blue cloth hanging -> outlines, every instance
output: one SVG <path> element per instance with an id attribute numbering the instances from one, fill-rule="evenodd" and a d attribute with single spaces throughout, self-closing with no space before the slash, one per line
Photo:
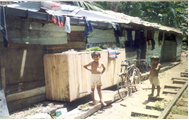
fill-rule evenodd
<path id="1" fill-rule="evenodd" d="M 116 56 L 120 54 L 120 52 L 116 52 L 116 50 L 110 50 L 109 49 L 108 54 L 109 59 L 114 59 L 118 57 Z"/>
<path id="2" fill-rule="evenodd" d="M 86 37 L 88 35 L 89 31 L 93 31 L 93 28 L 90 21 L 85 18 L 86 21 L 84 33 L 84 37 Z"/>

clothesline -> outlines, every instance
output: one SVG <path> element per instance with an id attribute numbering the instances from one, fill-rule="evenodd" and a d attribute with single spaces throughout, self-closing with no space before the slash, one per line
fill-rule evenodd
<path id="1" fill-rule="evenodd" d="M 58 26 L 63 27 L 65 24 L 65 30 L 68 34 L 69 33 L 71 32 L 70 21 L 70 17 L 63 15 L 60 16 L 56 15 L 52 15 L 52 19 L 50 20 L 52 20 L 54 24 L 58 23 Z M 93 28 L 89 19 L 88 21 L 86 17 L 83 17 L 84 21 L 85 19 L 85 24 L 84 37 L 86 37 L 91 30 L 92 33 L 93 29 Z"/>

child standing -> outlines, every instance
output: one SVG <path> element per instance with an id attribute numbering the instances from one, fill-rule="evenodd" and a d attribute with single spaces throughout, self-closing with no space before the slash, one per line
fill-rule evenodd
<path id="1" fill-rule="evenodd" d="M 148 96 L 153 96 L 154 95 L 154 91 L 156 85 L 157 87 L 157 93 L 156 97 L 159 97 L 160 95 L 160 84 L 158 76 L 159 71 L 162 66 L 159 62 L 159 57 L 157 56 L 152 56 L 151 59 L 151 68 L 150 75 L 149 79 L 151 84 L 152 84 L 152 93 Z"/>
<path id="2" fill-rule="evenodd" d="M 93 52 L 91 55 L 93 60 L 95 61 L 93 61 L 88 64 L 83 66 L 86 69 L 90 71 L 91 71 L 92 75 L 91 73 L 90 83 L 91 81 L 91 88 L 92 92 L 91 95 L 93 102 L 93 104 L 96 104 L 96 100 L 94 98 L 94 92 L 95 86 L 97 86 L 98 96 L 99 94 L 101 104 L 104 106 L 106 106 L 106 104 L 102 99 L 101 87 L 102 85 L 101 78 L 101 74 L 103 74 L 104 73 L 106 68 L 105 68 L 103 64 L 99 62 L 99 60 L 101 57 L 100 53 L 98 52 Z M 91 69 L 88 69 L 88 66 L 91 66 Z"/>

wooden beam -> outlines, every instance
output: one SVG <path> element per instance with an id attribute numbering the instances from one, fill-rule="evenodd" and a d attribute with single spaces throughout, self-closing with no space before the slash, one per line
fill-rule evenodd
<path id="1" fill-rule="evenodd" d="M 188 72 L 181 72 L 180 75 L 182 77 L 188 77 Z"/>
<path id="2" fill-rule="evenodd" d="M 83 41 L 79 41 L 77 42 L 68 42 L 67 44 L 59 45 L 49 45 L 48 44 L 47 49 L 73 49 L 78 48 L 85 49 L 85 47 L 86 43 Z"/>
<path id="3" fill-rule="evenodd" d="M 188 86 L 188 83 L 185 83 L 183 87 L 181 89 L 176 95 L 174 99 L 170 102 L 166 108 L 167 109 L 164 109 L 163 113 L 157 118 L 160 119 L 165 119 L 173 106 L 178 100 L 184 91 Z"/>
<path id="4" fill-rule="evenodd" d="M 184 80 L 173 80 L 173 83 L 180 84 L 184 84 L 188 81 Z"/>
<path id="5" fill-rule="evenodd" d="M 179 92 L 174 90 L 169 90 L 165 89 L 164 88 L 163 93 L 167 93 L 176 94 Z"/>
<path id="6" fill-rule="evenodd" d="M 180 85 L 176 84 L 168 84 L 170 85 L 165 85 L 164 88 L 182 88 L 183 85 L 178 84 Z"/>
<path id="7" fill-rule="evenodd" d="M 73 110 L 68 113 L 66 118 L 63 118 L 66 116 L 59 116 L 58 119 L 64 119 L 62 118 L 67 119 L 85 119 L 87 117 L 91 115 L 97 111 L 102 108 L 102 106 L 100 102 L 98 104 L 94 105 L 91 106 L 91 102 L 93 102 L 91 101 L 87 103 L 85 103 L 89 105 L 89 110 L 87 111 L 82 111 L 77 109 L 77 108 Z M 103 99 L 106 104 L 110 104 L 115 101 L 119 99 L 120 98 L 117 91 L 103 90 L 102 89 Z M 123 89 L 119 89 L 121 90 L 119 91 L 125 95 L 124 93 L 127 92 Z M 96 98 L 97 94 L 96 92 L 95 96 L 96 101 L 99 101 L 99 99 L 97 96 Z M 116 97 L 117 96 L 119 97 Z"/>
<path id="8" fill-rule="evenodd" d="M 6 87 L 6 83 L 5 72 L 5 67 L 1 67 L 1 75 L 2 85 L 5 92 Z"/>
<path id="9" fill-rule="evenodd" d="M 152 109 L 150 108 L 156 109 L 155 102 L 150 102 L 146 104 L 146 109 Z"/>
<path id="10" fill-rule="evenodd" d="M 90 115 L 94 113 L 100 109 L 102 108 L 101 103 L 99 103 L 93 106 L 90 106 L 90 104 L 91 102 L 86 103 L 89 105 L 89 110 L 87 111 L 82 111 L 77 109 L 77 108 L 69 112 L 68 113 L 66 118 L 65 117 L 65 116 L 60 116 L 59 115 L 58 119 L 62 119 L 62 117 L 63 117 L 65 118 L 63 119 L 84 119 Z"/>
<path id="11" fill-rule="evenodd" d="M 145 115 L 154 117 L 158 118 L 157 117 L 162 113 L 156 110 L 140 109 L 134 109 L 136 110 L 132 110 L 131 113 L 132 116 L 137 115 L 141 114 L 139 115 Z"/>
<path id="12" fill-rule="evenodd" d="M 170 80 L 183 80 L 188 81 L 188 79 L 183 77 L 174 77 Z"/>
<path id="13" fill-rule="evenodd" d="M 6 92 L 5 90 L 6 95 L 11 94 L 18 92 L 24 91 L 27 90 L 35 89 L 36 88 L 45 86 L 45 81 L 43 78 L 42 80 L 38 80 L 27 82 L 20 83 L 9 85 L 6 86 Z"/>
<path id="14" fill-rule="evenodd" d="M 28 107 L 32 105 L 40 102 L 44 102 L 46 99 L 45 94 L 41 94 L 39 95 L 27 98 L 26 98 L 19 100 L 6 103 L 8 104 L 8 106 L 9 112 L 13 112 L 20 109 Z"/>
<path id="15" fill-rule="evenodd" d="M 148 100 L 153 101 L 166 99 L 165 100 L 171 101 L 173 98 L 172 96 L 167 96 L 162 94 L 162 95 L 159 96 L 161 97 L 154 97 L 150 96 L 149 95 Z"/>
<path id="16" fill-rule="evenodd" d="M 42 94 L 45 94 L 45 87 L 42 87 L 34 89 L 21 92 L 8 95 L 6 97 L 7 102 L 9 102 L 22 99 L 34 96 Z"/>

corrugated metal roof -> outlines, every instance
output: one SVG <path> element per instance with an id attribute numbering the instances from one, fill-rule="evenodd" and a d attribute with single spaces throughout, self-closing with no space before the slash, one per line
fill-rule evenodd
<path id="1" fill-rule="evenodd" d="M 42 2 L 36 1 L 29 1 L 25 3 L 7 5 L 7 7 L 26 10 L 33 11 L 37 12 L 38 11 L 42 8 L 46 7 L 46 12 L 50 14 L 61 15 L 66 15 L 78 17 L 79 20 L 80 18 L 79 17 L 87 17 L 87 19 L 96 22 L 101 22 L 114 24 L 112 23 L 128 24 L 126 25 L 131 24 L 142 25 L 146 27 L 152 27 L 152 28 L 161 30 L 166 31 L 170 31 L 182 34 L 182 32 L 178 29 L 165 26 L 156 23 L 152 23 L 142 20 L 141 18 L 135 17 L 130 16 L 125 14 L 112 11 L 108 10 L 104 10 L 99 8 L 95 6 L 90 5 L 94 10 L 84 10 L 83 8 L 75 6 L 70 6 L 70 8 L 69 9 L 69 5 L 62 4 L 60 7 L 54 8 L 50 5 L 54 2 L 50 1 L 40 1 Z M 97 11 L 94 11 L 95 9 Z M 48 5 L 48 9 L 47 7 Z"/>
<path id="2" fill-rule="evenodd" d="M 115 16 L 117 18 L 126 20 L 128 24 L 128 20 L 129 21 L 130 21 L 129 23 L 135 23 L 133 24 L 143 25 L 147 27 L 152 27 L 157 29 L 166 31 L 170 31 L 182 34 L 182 33 L 183 32 L 178 29 L 174 28 L 161 25 L 157 23 L 153 23 L 146 21 L 142 20 L 141 18 L 129 16 L 122 13 L 112 12 L 114 11 L 106 11 L 108 10 L 104 11 L 109 15 Z"/>
<path id="3" fill-rule="evenodd" d="M 157 29 L 165 31 L 170 31 L 178 33 L 183 34 L 181 30 L 180 32 L 180 29 L 173 28 L 171 27 L 165 26 L 155 23 L 151 23 L 147 21 L 145 21 L 138 17 L 133 17 L 125 14 L 112 11 L 108 10 L 104 10 L 100 8 L 95 6 L 88 3 L 84 3 L 90 6 L 90 10 L 91 8 L 92 10 L 101 12 L 111 16 L 113 16 L 118 19 L 126 20 L 126 24 L 131 23 L 132 23 L 145 26 L 147 27 L 151 27 Z"/>
<path id="4" fill-rule="evenodd" d="M 17 4 L 13 4 L 7 5 L 7 7 L 19 9 L 32 11 L 36 12 L 40 10 L 41 6 L 41 2 L 39 1 L 28 1 L 26 2 Z"/>

